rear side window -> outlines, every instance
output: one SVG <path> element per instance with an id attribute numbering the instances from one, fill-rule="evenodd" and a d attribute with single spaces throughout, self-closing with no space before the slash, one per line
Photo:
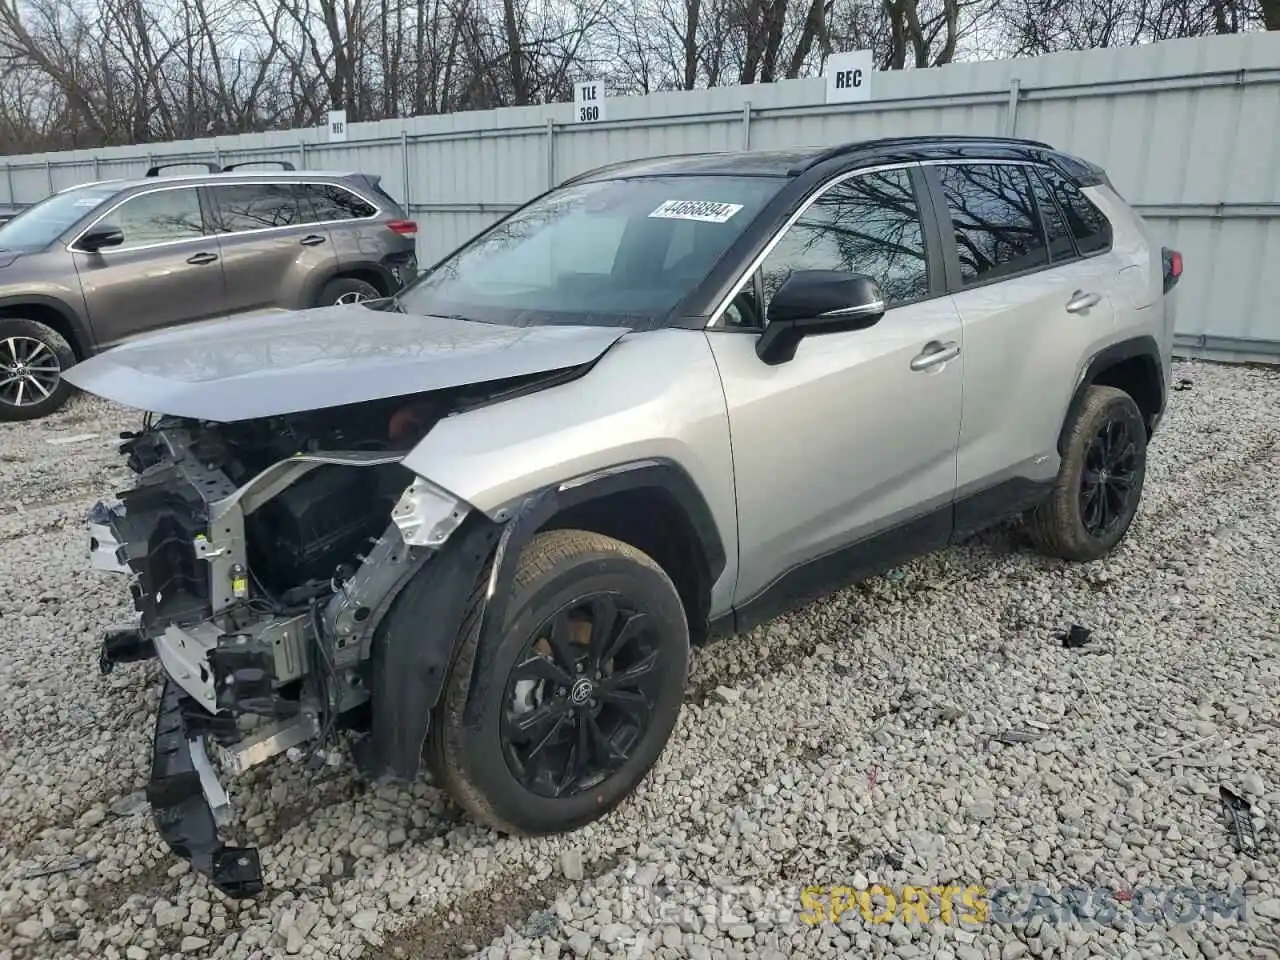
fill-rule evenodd
<path id="1" fill-rule="evenodd" d="M 299 201 L 290 184 L 254 183 L 217 186 L 212 188 L 221 228 L 225 232 L 240 232 L 298 225 L 302 221 Z"/>
<path id="2" fill-rule="evenodd" d="M 1028 170 L 1028 174 L 1048 242 L 1051 262 L 1058 263 L 1072 259 L 1077 255 L 1071 232 L 1063 214 L 1044 180 L 1033 170 Z"/>
<path id="3" fill-rule="evenodd" d="M 304 198 L 305 204 L 309 206 L 307 213 L 308 222 L 324 222 L 370 218 L 377 212 L 374 206 L 346 188 L 333 184 L 307 183 L 298 185 Z"/>
<path id="4" fill-rule="evenodd" d="M 1026 172 L 1021 166 L 1006 164 L 967 164 L 941 167 L 940 178 L 951 218 L 964 287 L 986 283 L 1047 265 L 1049 261 L 1044 234 L 1041 229 Z"/>
<path id="5" fill-rule="evenodd" d="M 1064 214 L 1069 228 L 1082 255 L 1088 255 L 1109 249 L 1112 243 L 1112 227 L 1105 216 L 1079 189 L 1056 173 L 1046 169 L 1041 172 Z"/>

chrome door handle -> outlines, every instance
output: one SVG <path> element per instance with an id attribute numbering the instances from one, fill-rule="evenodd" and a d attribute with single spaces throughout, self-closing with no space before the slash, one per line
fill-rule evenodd
<path id="1" fill-rule="evenodd" d="M 962 348 L 955 342 L 949 342 L 929 341 L 921 352 L 910 361 L 910 369 L 918 372 L 926 371 L 952 360 L 959 356 Z"/>
<path id="2" fill-rule="evenodd" d="M 301 245 L 312 246 L 322 244 L 326 242 L 326 238 L 322 236 L 312 234 L 300 240 Z"/>
<path id="3" fill-rule="evenodd" d="M 1075 290 L 1071 298 L 1066 304 L 1065 308 L 1068 312 L 1075 313 L 1080 312 L 1096 305 L 1101 301 L 1101 296 L 1097 293 Z"/>
<path id="4" fill-rule="evenodd" d="M 206 252 L 201 252 L 189 257 L 186 262 L 195 265 L 204 265 L 214 262 L 218 259 L 217 255 Z"/>

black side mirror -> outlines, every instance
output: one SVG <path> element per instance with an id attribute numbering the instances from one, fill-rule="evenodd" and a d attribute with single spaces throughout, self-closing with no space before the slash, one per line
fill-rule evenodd
<path id="1" fill-rule="evenodd" d="M 105 248 L 113 247 L 121 245 L 125 239 L 123 231 L 118 227 L 110 224 L 100 223 L 81 236 L 75 245 L 78 249 L 88 252 L 97 252 Z"/>
<path id="2" fill-rule="evenodd" d="M 830 270 L 800 270 L 790 274 L 775 293 L 768 307 L 767 327 L 757 341 L 756 352 L 760 359 L 772 365 L 793 359 L 800 340 L 806 336 L 863 329 L 872 326 L 884 315 L 886 304 L 878 283 L 866 275 Z"/>

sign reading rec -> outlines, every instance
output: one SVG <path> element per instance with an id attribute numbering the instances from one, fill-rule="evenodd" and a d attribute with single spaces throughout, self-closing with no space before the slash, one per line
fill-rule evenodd
<path id="1" fill-rule="evenodd" d="M 871 99 L 870 81 L 875 68 L 872 53 L 869 49 L 830 55 L 828 59 L 824 71 L 826 82 L 826 102 L 831 103 L 865 102 Z"/>

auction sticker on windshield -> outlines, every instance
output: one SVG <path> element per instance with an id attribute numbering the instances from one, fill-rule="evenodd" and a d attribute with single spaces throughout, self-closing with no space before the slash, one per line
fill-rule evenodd
<path id="1" fill-rule="evenodd" d="M 714 223 L 725 223 L 744 207 L 744 205 L 711 201 L 679 200 L 669 200 L 664 202 L 648 216 L 652 218 L 660 218 L 686 220 Z"/>

